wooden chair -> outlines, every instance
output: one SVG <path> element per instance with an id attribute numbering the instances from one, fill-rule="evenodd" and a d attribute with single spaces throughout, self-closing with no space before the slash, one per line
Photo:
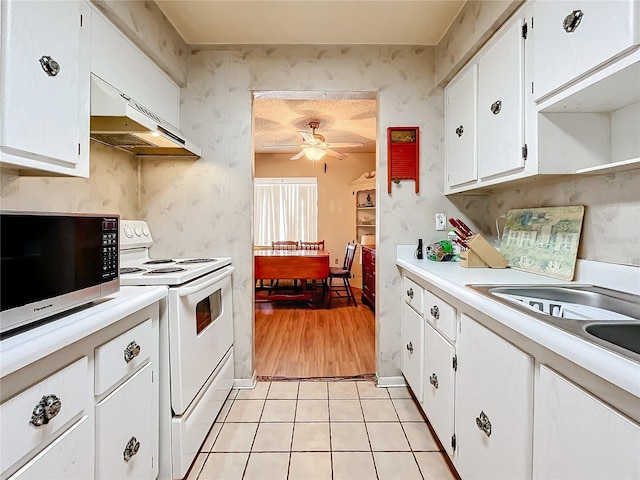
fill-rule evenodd
<path id="1" fill-rule="evenodd" d="M 330 267 L 328 279 L 328 290 L 327 307 L 329 309 L 333 292 L 338 297 L 342 297 L 341 292 L 345 292 L 349 303 L 353 298 L 354 306 L 358 306 L 350 284 L 351 272 L 351 268 L 354 260 L 357 247 L 357 244 L 348 243 L 346 246 L 345 256 L 342 268 L 336 267 Z M 333 278 L 342 279 L 343 283 L 343 286 L 333 286 Z"/>
<path id="2" fill-rule="evenodd" d="M 320 240 L 322 241 L 313 242 L 307 241 L 300 241 L 299 243 L 300 247 L 299 248 L 303 250 L 324 250 L 324 240 Z"/>
<path id="3" fill-rule="evenodd" d="M 272 249 L 279 250 L 295 250 L 299 249 L 299 242 L 295 241 L 273 241 L 272 244 Z"/>

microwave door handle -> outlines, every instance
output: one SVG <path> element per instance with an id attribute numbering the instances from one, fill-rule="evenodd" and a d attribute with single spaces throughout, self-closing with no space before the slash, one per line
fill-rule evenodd
<path id="1" fill-rule="evenodd" d="M 201 283 L 180 287 L 177 292 L 180 297 L 184 297 L 194 293 L 197 293 L 219 281 L 229 275 L 234 269 L 234 267 L 225 267 L 217 272 L 215 272 L 219 274 Z"/>

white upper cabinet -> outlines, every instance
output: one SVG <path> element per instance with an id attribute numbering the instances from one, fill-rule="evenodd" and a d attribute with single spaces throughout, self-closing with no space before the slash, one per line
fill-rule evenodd
<path id="1" fill-rule="evenodd" d="M 481 56 L 478 63 L 478 177 L 485 178 L 519 169 L 524 166 L 523 148 L 524 144 L 524 102 L 523 98 L 524 82 L 524 49 L 523 26 L 525 22 L 523 18 L 517 18 Z"/>
<path id="2" fill-rule="evenodd" d="M 477 179 L 476 117 L 477 105 L 477 65 L 473 64 L 445 88 L 446 107 L 445 112 L 445 146 L 447 157 L 446 172 L 448 185 L 453 187 L 466 184 Z"/>
<path id="3" fill-rule="evenodd" d="M 124 94 L 132 98 L 175 127 L 179 127 L 179 110 L 180 92 L 179 88 L 167 75 L 94 7 L 92 11 L 91 60 L 91 72 Z"/>
<path id="4" fill-rule="evenodd" d="M 5 167 L 38 172 L 89 177 L 89 73 L 90 7 L 82 1 L 56 2 L 31 2 L 12 0 L 2 2 L 2 20 L 0 85 L 2 100 L 0 104 L 0 164 Z"/>
<path id="5" fill-rule="evenodd" d="M 563 1 L 537 1 L 534 8 L 535 22 L 535 49 L 537 53 L 534 63 L 535 73 L 535 98 L 539 99 L 552 93 L 640 43 L 640 31 L 638 17 L 640 5 L 637 0 L 597 1 L 589 0 L 567 0 Z"/>

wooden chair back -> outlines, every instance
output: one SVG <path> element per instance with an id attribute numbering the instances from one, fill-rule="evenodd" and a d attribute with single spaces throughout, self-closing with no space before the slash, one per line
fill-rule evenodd
<path id="1" fill-rule="evenodd" d="M 305 250 L 324 250 L 324 240 L 320 240 L 322 241 L 313 242 L 307 241 L 300 241 L 300 249 Z"/>
<path id="2" fill-rule="evenodd" d="M 299 242 L 295 241 L 273 241 L 272 244 L 272 249 L 279 250 L 295 250 L 299 249 Z"/>
<path id="3" fill-rule="evenodd" d="M 347 243 L 346 248 L 345 257 L 343 265 L 343 269 L 350 272 L 355 256 L 357 248 L 357 244 Z"/>

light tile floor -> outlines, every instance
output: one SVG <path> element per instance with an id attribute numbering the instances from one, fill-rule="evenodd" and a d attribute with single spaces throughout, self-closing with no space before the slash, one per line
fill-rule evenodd
<path id="1" fill-rule="evenodd" d="M 286 480 L 325 479 L 330 480 L 455 479 L 407 388 L 378 388 L 370 381 L 307 382 L 260 382 L 251 390 L 232 390 L 186 480 L 264 480 L 269 479 Z"/>

